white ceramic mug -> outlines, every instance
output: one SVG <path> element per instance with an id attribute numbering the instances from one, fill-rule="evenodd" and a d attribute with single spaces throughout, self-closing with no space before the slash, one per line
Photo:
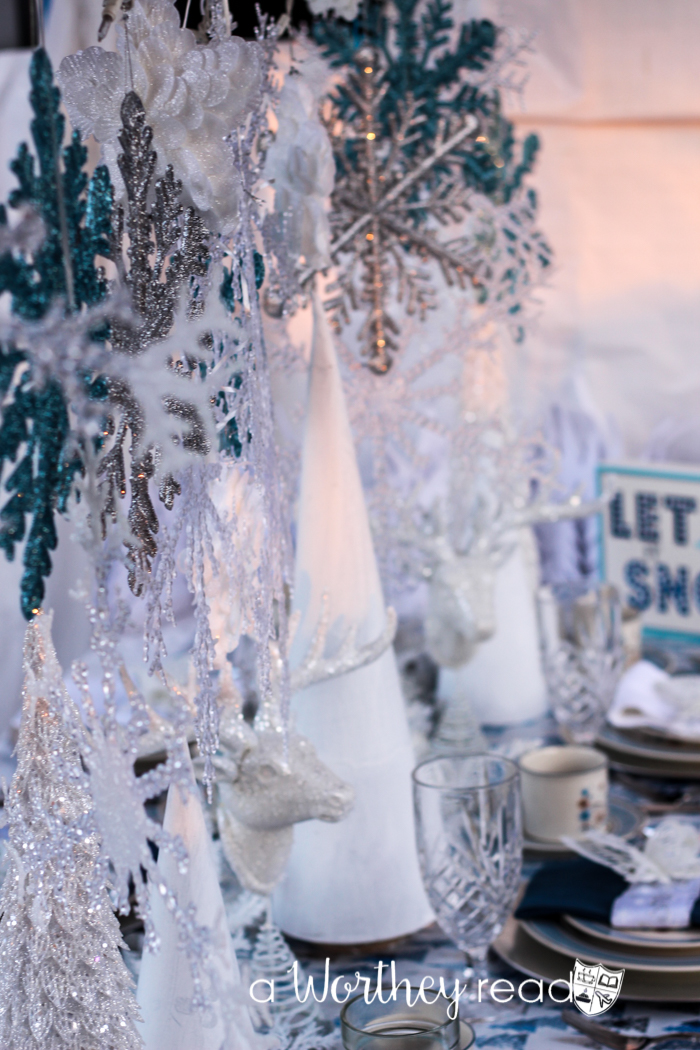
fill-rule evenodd
<path id="1" fill-rule="evenodd" d="M 527 752 L 519 760 L 525 836 L 529 838 L 545 842 L 556 842 L 563 835 L 576 837 L 590 830 L 606 830 L 608 818 L 608 761 L 605 755 L 591 747 L 579 746 L 548 746 Z"/>

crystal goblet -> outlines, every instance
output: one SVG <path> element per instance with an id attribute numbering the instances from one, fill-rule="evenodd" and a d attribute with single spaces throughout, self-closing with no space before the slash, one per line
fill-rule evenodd
<path id="1" fill-rule="evenodd" d="M 417 843 L 422 876 L 428 897 L 441 927 L 467 956 L 468 999 L 478 999 L 480 982 L 487 979 L 486 958 L 488 947 L 501 931 L 518 892 L 522 863 L 522 829 L 518 768 L 509 759 L 493 754 L 456 754 L 431 758 L 418 765 L 412 773 Z"/>
<path id="2" fill-rule="evenodd" d="M 593 744 L 604 721 L 627 660 L 623 626 L 623 611 L 617 590 L 609 585 L 602 585 L 583 594 L 570 593 L 564 589 L 559 590 L 558 597 L 543 587 L 538 597 L 538 608 L 542 630 L 544 671 L 555 717 L 561 734 L 568 743 Z"/>

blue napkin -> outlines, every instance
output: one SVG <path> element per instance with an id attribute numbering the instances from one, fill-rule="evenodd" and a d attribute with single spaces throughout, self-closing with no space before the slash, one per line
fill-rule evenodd
<path id="1" fill-rule="evenodd" d="M 610 869 L 584 858 L 571 860 L 546 862 L 532 877 L 515 915 L 519 919 L 549 918 L 565 914 L 609 924 L 613 902 L 630 886 L 624 878 Z M 690 926 L 700 926 L 700 897 L 694 904 L 690 919 Z"/>

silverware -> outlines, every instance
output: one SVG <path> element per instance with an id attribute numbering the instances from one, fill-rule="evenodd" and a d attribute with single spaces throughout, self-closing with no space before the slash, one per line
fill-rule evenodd
<path id="1" fill-rule="evenodd" d="M 653 1037 L 631 1035 L 618 1032 L 600 1023 L 590 1020 L 574 1010 L 563 1010 L 562 1019 L 570 1026 L 577 1029 L 595 1041 L 614 1050 L 639 1050 L 673 1040 L 680 1040 L 697 1042 L 700 1038 L 700 1032 L 675 1032 Z"/>

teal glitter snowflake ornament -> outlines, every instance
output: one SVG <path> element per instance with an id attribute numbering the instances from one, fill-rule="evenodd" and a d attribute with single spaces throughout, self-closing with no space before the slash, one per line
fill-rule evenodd
<path id="1" fill-rule="evenodd" d="M 474 19 L 462 24 L 454 47 L 449 46 L 453 31 L 452 0 L 431 0 L 426 5 L 417 0 L 395 0 L 395 18 L 386 17 L 383 4 L 369 0 L 358 19 L 351 24 L 337 19 L 318 20 L 312 34 L 333 67 L 353 67 L 358 47 L 369 46 L 376 51 L 381 65 L 377 85 L 383 96 L 376 115 L 384 135 L 391 132 L 395 113 L 409 96 L 415 100 L 423 116 L 419 134 L 403 147 L 410 154 L 435 137 L 441 120 L 473 114 L 480 118 L 482 136 L 461 152 L 465 180 L 472 188 L 504 203 L 510 200 L 532 168 L 540 145 L 536 134 L 529 134 L 518 151 L 512 124 L 502 116 L 500 92 L 485 74 L 495 63 L 501 31 L 488 19 Z M 340 119 L 346 119 L 356 105 L 352 94 L 341 83 L 337 91 Z"/>
<path id="2" fill-rule="evenodd" d="M 107 290 L 103 268 L 96 264 L 96 257 L 110 257 L 112 190 L 107 168 L 98 167 L 89 183 L 84 167 L 88 154 L 77 133 L 63 146 L 65 124 L 49 58 L 41 48 L 32 56 L 30 102 L 35 115 L 30 127 L 37 158 L 22 144 L 11 167 L 20 185 L 10 194 L 9 207 L 34 214 L 42 220 L 43 238 L 33 245 L 21 244 L 0 255 L 0 292 L 10 292 L 12 313 L 27 322 L 39 322 L 59 299 L 69 314 L 102 301 Z M 21 585 L 21 609 L 29 620 L 42 605 L 45 577 L 51 572 L 51 552 L 57 545 L 55 514 L 64 510 L 75 472 L 80 469 L 80 460 L 70 446 L 68 409 L 61 387 L 53 378 L 37 383 L 28 351 L 9 345 L 0 347 L 0 391 L 4 405 L 0 427 L 0 468 L 20 460 L 3 485 L 10 496 L 0 511 L 0 546 L 12 561 L 17 543 L 23 541 L 31 517 L 23 558 L 24 568 Z M 0 207 L 0 229 L 8 228 L 8 216 L 4 206 Z"/>

